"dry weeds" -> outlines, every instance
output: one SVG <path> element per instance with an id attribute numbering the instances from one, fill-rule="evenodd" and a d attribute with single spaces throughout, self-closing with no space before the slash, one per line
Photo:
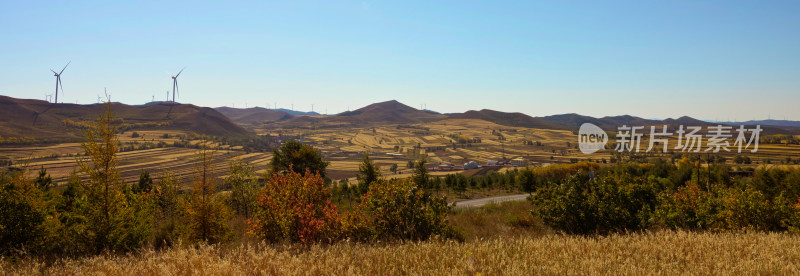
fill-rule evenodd
<path id="1" fill-rule="evenodd" d="M 138 254 L 118 256 L 107 255 L 75 260 L 61 260 L 50 266 L 27 259 L 16 265 L 0 261 L 0 269 L 11 274 L 100 275 L 182 275 L 203 274 L 226 275 L 387 275 L 405 274 L 424 275 L 458 275 L 479 273 L 483 275 L 599 274 L 704 274 L 760 274 L 779 275 L 796 274 L 800 269 L 800 236 L 786 233 L 699 233 L 663 231 L 661 232 L 626 234 L 597 237 L 568 236 L 553 234 L 537 237 L 498 238 L 461 243 L 450 241 L 367 245 L 363 244 L 341 243 L 331 246 L 316 246 L 306 249 L 298 247 L 261 245 L 236 247 L 228 249 L 217 246 L 205 246 L 158 251 L 146 250 Z"/>

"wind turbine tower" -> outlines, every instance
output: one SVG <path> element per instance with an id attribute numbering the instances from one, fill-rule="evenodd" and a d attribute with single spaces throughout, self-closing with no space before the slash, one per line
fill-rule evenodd
<path id="1" fill-rule="evenodd" d="M 173 80 L 172 103 L 176 102 L 176 92 L 179 96 L 179 91 L 177 79 L 182 72 L 185 68 L 185 67 L 179 71 L 180 72 L 175 75 L 170 75 Z"/>
<path id="2" fill-rule="evenodd" d="M 67 67 L 71 62 L 71 61 L 64 66 L 60 72 L 58 72 L 58 73 L 51 69 L 50 69 L 54 74 L 54 75 L 56 78 L 56 82 L 55 99 L 55 103 L 58 103 L 58 97 L 59 87 L 61 87 L 62 93 L 63 95 L 63 87 L 61 83 L 61 75 Z"/>

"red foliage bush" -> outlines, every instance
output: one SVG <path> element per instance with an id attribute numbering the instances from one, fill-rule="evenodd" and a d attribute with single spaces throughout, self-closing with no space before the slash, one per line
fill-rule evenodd
<path id="1" fill-rule="evenodd" d="M 258 208 L 255 218 L 248 220 L 251 235 L 273 242 L 283 240 L 308 244 L 316 242 L 331 242 L 339 236 L 341 221 L 340 215 L 336 207 L 330 202 L 331 196 L 330 191 L 325 187 L 323 178 L 317 173 L 312 174 L 308 170 L 302 175 L 291 170 L 282 175 L 276 174 L 265 184 L 258 201 Z"/>

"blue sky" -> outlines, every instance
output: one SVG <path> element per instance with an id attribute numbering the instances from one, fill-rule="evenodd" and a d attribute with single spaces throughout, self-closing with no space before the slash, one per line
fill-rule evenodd
<path id="1" fill-rule="evenodd" d="M 55 79 L 49 71 L 72 61 L 62 77 L 67 102 L 93 103 L 106 86 L 115 101 L 137 104 L 164 99 L 172 84 L 168 74 L 187 67 L 180 79 L 180 102 L 209 106 L 277 106 L 308 111 L 314 103 L 316 111 L 335 113 L 392 98 L 418 108 L 421 104 L 443 113 L 485 108 L 521 112 L 535 116 L 570 113 L 598 116 L 629 114 L 651 119 L 687 115 L 707 120 L 800 119 L 800 1 L 302 1 L 178 1 L 6 1 L 0 11 L 0 95 L 42 99 L 54 90 Z"/>

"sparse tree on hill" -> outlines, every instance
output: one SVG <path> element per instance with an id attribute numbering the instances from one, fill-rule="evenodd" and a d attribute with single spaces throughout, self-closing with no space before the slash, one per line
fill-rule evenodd
<path id="1" fill-rule="evenodd" d="M 224 239 L 227 233 L 228 210 L 226 205 L 215 195 L 216 191 L 216 178 L 212 161 L 213 161 L 214 151 L 209 149 L 208 142 L 204 140 L 200 144 L 200 148 L 197 153 L 197 159 L 198 163 L 195 165 L 194 182 L 189 198 L 184 204 L 184 209 L 186 213 L 187 238 L 191 240 L 203 242 L 215 243 Z"/>
<path id="2" fill-rule="evenodd" d="M 123 250 L 130 250 L 142 245 L 149 234 L 151 216 L 144 206 L 145 202 L 141 201 L 137 196 L 125 196 L 125 185 L 122 181 L 117 166 L 117 154 L 119 150 L 119 142 L 116 134 L 117 126 L 115 125 L 110 103 L 107 102 L 105 111 L 92 126 L 86 132 L 86 142 L 81 144 L 88 159 L 78 159 L 79 168 L 89 179 L 81 182 L 81 187 L 86 196 L 88 207 L 86 211 L 87 223 L 87 235 L 93 246 L 98 252 L 106 249 Z"/>
<path id="3" fill-rule="evenodd" d="M 417 161 L 415 165 L 415 169 L 414 173 L 412 177 L 413 181 L 420 187 L 426 189 L 430 189 L 429 180 L 430 176 L 427 169 L 425 165 L 427 161 L 423 158 Z"/>
<path id="4" fill-rule="evenodd" d="M 180 217 L 180 201 L 178 191 L 180 183 L 179 179 L 167 170 L 164 170 L 162 175 L 159 179 L 158 183 L 153 187 L 154 213 L 155 218 L 154 223 L 154 242 L 156 247 L 170 246 L 178 239 L 182 225 Z"/>
<path id="5" fill-rule="evenodd" d="M 369 189 L 370 185 L 380 180 L 381 176 L 380 167 L 372 162 L 369 158 L 369 154 L 365 153 L 362 162 L 359 166 L 359 171 L 356 176 L 358 181 L 359 193 L 362 194 L 366 193 Z"/>
<path id="6" fill-rule="evenodd" d="M 249 164 L 241 160 L 231 160 L 229 165 L 230 167 L 230 174 L 225 181 L 231 186 L 231 201 L 233 209 L 240 215 L 244 216 L 246 218 L 251 218 L 256 205 L 258 193 L 258 184 L 253 167 Z"/>
<path id="7" fill-rule="evenodd" d="M 42 166 L 39 172 L 38 176 L 35 181 L 36 185 L 40 190 L 45 191 L 49 190 L 49 188 L 53 186 L 53 182 L 52 177 L 48 174 L 46 169 Z"/>
<path id="8" fill-rule="evenodd" d="M 139 181 L 131 187 L 132 192 L 137 193 L 135 194 L 144 193 L 150 193 L 152 189 L 153 185 L 153 181 L 148 171 L 144 170 L 140 173 Z"/>
<path id="9" fill-rule="evenodd" d="M 307 169 L 313 173 L 319 173 L 322 178 L 327 180 L 326 169 L 329 164 L 329 162 L 323 160 L 321 153 L 312 147 L 301 143 L 295 140 L 286 141 L 280 148 L 274 150 L 272 159 L 270 163 L 270 173 L 285 173 L 290 170 L 302 174 Z"/>
<path id="10" fill-rule="evenodd" d="M 536 179 L 533 170 L 529 169 L 523 169 L 518 172 L 516 176 L 517 184 L 519 185 L 520 189 L 524 191 L 529 193 L 530 196 L 535 189 Z"/>

